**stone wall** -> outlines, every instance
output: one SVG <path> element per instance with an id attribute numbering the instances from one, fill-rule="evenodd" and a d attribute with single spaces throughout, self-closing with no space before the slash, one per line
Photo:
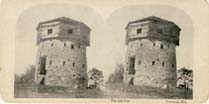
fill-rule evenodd
<path id="1" fill-rule="evenodd" d="M 140 85 L 141 86 L 164 87 L 176 87 L 176 52 L 175 47 L 179 45 L 179 34 L 181 29 L 175 24 L 173 22 L 169 22 L 166 20 L 161 19 L 157 17 L 149 17 L 144 19 L 133 22 L 129 22 L 129 23 L 126 28 L 127 32 L 126 39 L 127 50 L 126 61 L 126 69 L 124 73 L 124 82 L 128 84 Z M 131 67 L 133 61 L 135 59 L 134 66 Z"/>
<path id="2" fill-rule="evenodd" d="M 74 82 L 71 80 L 78 74 L 82 74 L 86 79 L 87 75 L 86 50 L 86 46 L 72 43 L 73 42 L 67 41 L 63 41 L 55 39 L 51 39 L 53 40 L 47 40 L 42 42 L 40 45 L 41 48 L 39 49 L 40 53 L 39 59 L 40 57 L 46 57 L 46 67 L 47 73 L 45 77 L 45 83 L 46 85 L 68 86 L 74 85 L 70 82 Z M 71 45 L 74 45 L 74 49 L 72 49 Z"/>
<path id="3" fill-rule="evenodd" d="M 155 40 L 143 39 L 140 39 L 133 41 L 128 44 L 126 63 L 125 80 L 127 84 L 128 82 L 126 81 L 130 81 L 130 77 L 133 76 L 128 74 L 128 73 L 130 61 L 129 60 L 130 57 L 135 57 L 135 70 L 136 72 L 134 76 L 134 85 L 152 86 L 157 87 L 161 87 L 165 85 L 170 86 L 175 86 L 176 84 L 176 63 L 175 48 L 175 44 L 164 41 Z"/>
<path id="4" fill-rule="evenodd" d="M 77 81 L 78 76 L 81 76 L 83 81 L 81 86 L 87 86 L 87 66 L 86 51 L 86 47 L 89 46 L 89 38 L 90 30 L 78 25 L 65 24 L 58 21 L 54 22 L 45 24 L 41 24 L 37 31 L 38 32 L 37 41 L 38 48 L 36 66 L 36 72 L 35 79 L 36 83 L 40 83 L 43 78 L 45 79 L 45 85 L 54 86 L 58 86 L 71 87 L 78 86 L 78 79 Z M 40 69 L 41 63 L 40 61 L 41 57 L 46 57 L 46 75 L 40 74 Z M 68 29 L 73 29 L 73 33 L 68 33 Z M 52 29 L 52 33 L 48 34 L 48 29 Z"/>

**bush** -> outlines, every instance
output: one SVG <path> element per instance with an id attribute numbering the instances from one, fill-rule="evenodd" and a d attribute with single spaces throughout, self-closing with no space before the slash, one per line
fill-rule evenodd
<path id="1" fill-rule="evenodd" d="M 103 72 L 99 70 L 96 68 L 92 68 L 88 73 L 88 78 L 89 76 L 88 81 L 88 86 L 94 86 L 94 88 L 99 88 L 99 86 L 103 84 L 103 80 L 104 76 L 103 77 Z"/>
<path id="2" fill-rule="evenodd" d="M 34 84 L 35 70 L 35 65 L 31 65 L 26 68 L 26 72 L 23 74 L 19 75 L 15 74 L 15 84 L 28 85 L 33 85 Z"/>
<path id="3" fill-rule="evenodd" d="M 114 73 L 110 75 L 106 83 L 107 84 L 119 83 L 123 83 L 123 80 L 124 68 L 123 64 L 119 64 L 117 65 L 116 65 Z"/>
<path id="4" fill-rule="evenodd" d="M 193 86 L 193 71 L 184 67 L 182 68 L 179 70 L 178 69 L 177 76 L 177 87 L 179 88 L 183 88 L 192 90 Z"/>

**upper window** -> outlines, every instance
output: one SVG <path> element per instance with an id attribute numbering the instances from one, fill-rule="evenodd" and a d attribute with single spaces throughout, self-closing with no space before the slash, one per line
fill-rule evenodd
<path id="1" fill-rule="evenodd" d="M 140 46 L 143 46 L 143 43 L 140 43 Z"/>
<path id="2" fill-rule="evenodd" d="M 73 66 L 74 68 L 75 64 L 73 61 Z"/>
<path id="3" fill-rule="evenodd" d="M 52 34 L 53 32 L 53 30 L 52 29 L 48 29 L 48 34 Z"/>
<path id="4" fill-rule="evenodd" d="M 172 68 L 174 68 L 174 66 L 176 65 L 172 64 Z"/>
<path id="5" fill-rule="evenodd" d="M 152 61 L 152 65 L 156 64 L 155 63 L 155 61 Z"/>
<path id="6" fill-rule="evenodd" d="M 51 59 L 49 63 L 51 66 L 52 62 Z"/>
<path id="7" fill-rule="evenodd" d="M 72 43 L 71 45 L 71 49 L 74 49 L 74 45 Z"/>
<path id="8" fill-rule="evenodd" d="M 137 29 L 137 34 L 141 33 L 142 31 L 142 29 L 140 28 Z"/>
<path id="9" fill-rule="evenodd" d="M 164 66 L 164 62 L 162 62 L 162 66 Z"/>
<path id="10" fill-rule="evenodd" d="M 138 63 L 140 66 L 141 62 L 141 61 L 139 61 Z"/>
<path id="11" fill-rule="evenodd" d="M 153 46 L 157 45 L 155 44 L 157 43 L 153 43 Z"/>
<path id="12" fill-rule="evenodd" d="M 64 60 L 63 62 L 63 66 L 64 66 L 66 62 Z"/>
<path id="13" fill-rule="evenodd" d="M 73 29 L 68 29 L 68 34 L 72 34 L 73 33 Z"/>
<path id="14" fill-rule="evenodd" d="M 162 49 L 165 47 L 161 44 L 160 47 Z"/>

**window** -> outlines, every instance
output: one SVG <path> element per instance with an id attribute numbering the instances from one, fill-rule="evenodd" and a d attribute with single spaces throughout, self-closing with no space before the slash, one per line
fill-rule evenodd
<path id="1" fill-rule="evenodd" d="M 140 66 L 141 62 L 141 61 L 139 61 L 138 63 Z"/>
<path id="2" fill-rule="evenodd" d="M 160 47 L 162 49 L 165 47 L 161 44 Z"/>
<path id="3" fill-rule="evenodd" d="M 143 43 L 141 43 L 140 46 L 143 46 Z"/>
<path id="4" fill-rule="evenodd" d="M 80 49 L 80 45 L 78 45 L 79 50 Z"/>
<path id="5" fill-rule="evenodd" d="M 83 64 L 82 67 L 85 68 L 85 64 Z"/>
<path id="6" fill-rule="evenodd" d="M 48 34 L 52 34 L 53 30 L 52 29 L 48 29 Z"/>
<path id="7" fill-rule="evenodd" d="M 71 45 L 71 49 L 74 49 L 74 45 L 72 43 Z"/>
<path id="8" fill-rule="evenodd" d="M 154 46 L 157 44 L 153 43 L 153 47 Z"/>
<path id="9" fill-rule="evenodd" d="M 64 43 L 64 47 L 66 47 L 66 43 Z"/>
<path id="10" fill-rule="evenodd" d="M 73 33 L 73 29 L 68 29 L 68 34 L 72 34 Z"/>
<path id="11" fill-rule="evenodd" d="M 158 29 L 158 33 L 162 34 L 163 33 L 162 29 Z"/>
<path id="12" fill-rule="evenodd" d="M 73 63 L 73 68 L 75 65 L 75 63 Z"/>
<path id="13" fill-rule="evenodd" d="M 63 66 L 64 66 L 66 62 L 64 60 L 63 62 Z"/>
<path id="14" fill-rule="evenodd" d="M 52 62 L 51 59 L 49 63 L 51 66 Z"/>
<path id="15" fill-rule="evenodd" d="M 164 66 L 164 62 L 162 62 L 162 66 Z"/>
<path id="16" fill-rule="evenodd" d="M 51 43 L 51 47 L 53 47 L 53 43 Z"/>
<path id="17" fill-rule="evenodd" d="M 168 45 L 168 48 L 170 48 L 170 45 Z"/>
<path id="18" fill-rule="evenodd" d="M 155 63 L 155 61 L 152 61 L 152 65 L 156 64 Z"/>
<path id="19" fill-rule="evenodd" d="M 174 64 L 172 64 L 172 68 L 174 68 Z"/>
<path id="20" fill-rule="evenodd" d="M 137 34 L 141 33 L 142 31 L 142 29 L 140 28 L 137 29 Z"/>

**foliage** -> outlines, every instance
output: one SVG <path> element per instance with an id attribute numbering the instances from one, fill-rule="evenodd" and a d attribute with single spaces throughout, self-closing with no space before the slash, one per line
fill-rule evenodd
<path id="1" fill-rule="evenodd" d="M 92 68 L 88 73 L 88 79 L 89 77 L 88 81 L 92 83 L 89 84 L 94 84 L 96 88 L 99 88 L 100 85 L 102 85 L 104 80 L 102 79 L 104 79 L 103 72 L 96 68 Z"/>
<path id="2" fill-rule="evenodd" d="M 184 67 L 182 68 L 179 70 L 178 69 L 177 76 L 177 87 L 180 88 L 184 88 L 192 90 L 193 86 L 193 71 Z"/>
<path id="3" fill-rule="evenodd" d="M 35 70 L 35 65 L 31 65 L 27 67 L 26 68 L 26 72 L 23 74 L 19 75 L 15 74 L 15 84 L 19 84 L 30 85 L 34 84 Z"/>
<path id="4" fill-rule="evenodd" d="M 82 88 L 86 87 L 85 84 L 86 79 L 87 80 L 84 74 L 74 74 L 74 78 L 73 76 L 75 85 L 74 87 L 78 88 Z"/>
<path id="5" fill-rule="evenodd" d="M 107 82 L 105 83 L 122 83 L 123 82 L 123 78 L 124 68 L 123 64 L 118 64 L 115 68 L 115 69 L 114 73 L 110 75 Z"/>

